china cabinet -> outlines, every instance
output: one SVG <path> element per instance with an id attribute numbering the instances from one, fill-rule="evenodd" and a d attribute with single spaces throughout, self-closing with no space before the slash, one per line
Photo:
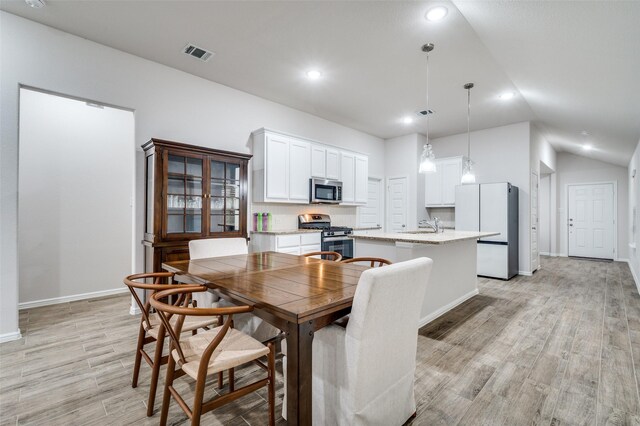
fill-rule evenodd
<path id="1" fill-rule="evenodd" d="M 143 243 L 145 250 L 145 270 L 150 271 L 160 271 L 162 262 L 188 259 L 188 242 L 193 239 L 208 238 L 247 237 L 247 184 L 248 162 L 252 155 L 223 151 L 157 139 L 152 139 L 142 146 L 145 153 L 145 228 Z"/>

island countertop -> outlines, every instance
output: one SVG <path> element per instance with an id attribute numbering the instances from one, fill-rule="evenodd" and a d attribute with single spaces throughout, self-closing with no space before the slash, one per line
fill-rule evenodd
<path id="1" fill-rule="evenodd" d="M 483 237 L 499 235 L 499 232 L 484 232 L 458 231 L 446 229 L 445 231 L 440 233 L 422 232 L 379 233 L 366 235 L 353 235 L 352 238 L 356 239 L 380 241 L 425 244 L 444 244 L 467 240 L 477 239 Z"/>

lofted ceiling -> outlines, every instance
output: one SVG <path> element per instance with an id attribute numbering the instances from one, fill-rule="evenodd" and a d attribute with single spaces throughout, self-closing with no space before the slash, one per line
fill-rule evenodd
<path id="1" fill-rule="evenodd" d="M 436 46 L 430 57 L 430 107 L 435 113 L 430 121 L 432 138 L 466 131 L 466 92 L 462 86 L 473 81 L 471 129 L 476 130 L 529 120 L 534 121 L 558 151 L 567 151 L 626 166 L 640 137 L 640 90 L 634 81 L 640 70 L 640 2 L 468 1 L 442 2 L 366 1 L 127 1 L 97 0 L 75 1 L 47 0 L 46 8 L 32 9 L 22 0 L 3 0 L 0 9 L 108 46 L 385 138 L 426 131 L 426 121 L 413 113 L 426 107 L 426 56 L 419 48 L 429 41 Z M 208 62 L 202 62 L 181 53 L 187 42 L 216 52 Z M 444 20 L 436 23 L 425 20 L 425 12 L 435 5 L 445 5 L 450 11 Z M 304 73 L 313 67 L 322 71 L 322 79 L 309 82 Z M 510 102 L 498 99 L 498 94 L 511 90 L 517 94 Z M 587 154 L 580 147 L 587 142 L 595 148 Z M 416 118 L 412 124 L 404 124 L 402 118 L 412 115 Z"/>

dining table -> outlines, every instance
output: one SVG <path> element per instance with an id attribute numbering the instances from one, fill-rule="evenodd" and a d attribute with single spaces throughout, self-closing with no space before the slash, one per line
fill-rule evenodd
<path id="1" fill-rule="evenodd" d="M 175 273 L 175 280 L 206 285 L 213 292 L 233 303 L 252 306 L 254 314 L 281 330 L 285 333 L 287 342 L 287 423 L 293 425 L 312 425 L 312 346 L 314 333 L 350 312 L 357 284 L 361 275 L 368 267 L 350 263 L 343 263 L 315 258 L 275 252 L 258 252 L 248 254 L 190 260 L 166 262 L 161 265 L 164 270 Z"/>

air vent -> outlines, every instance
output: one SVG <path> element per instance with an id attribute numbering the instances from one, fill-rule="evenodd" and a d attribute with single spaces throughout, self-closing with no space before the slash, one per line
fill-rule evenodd
<path id="1" fill-rule="evenodd" d="M 186 54 L 193 57 L 205 62 L 209 60 L 215 53 L 208 51 L 204 49 L 191 44 L 187 44 L 182 51 Z"/>
<path id="2" fill-rule="evenodd" d="M 416 112 L 417 115 L 421 117 L 434 114 L 434 111 L 430 109 L 423 109 L 425 110 L 420 110 Z"/>

